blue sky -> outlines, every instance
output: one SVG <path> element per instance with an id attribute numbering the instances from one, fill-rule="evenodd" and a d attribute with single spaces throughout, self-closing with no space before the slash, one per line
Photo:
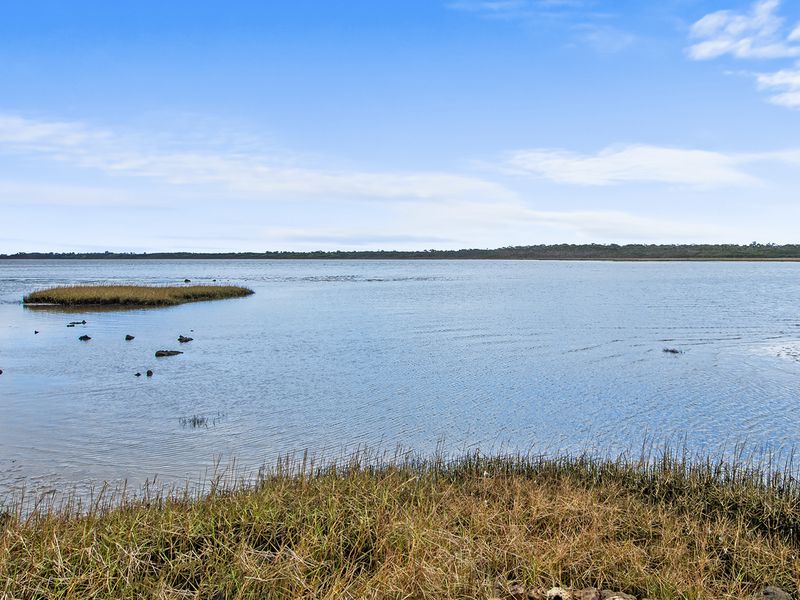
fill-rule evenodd
<path id="1" fill-rule="evenodd" d="M 664 0 L 657 2 L 595 0 L 195 1 L 12 0 L 0 4 L 0 252 L 110 250 L 132 251 L 490 247 L 553 242 L 799 242 L 800 197 L 800 3 L 787 0 Z"/>

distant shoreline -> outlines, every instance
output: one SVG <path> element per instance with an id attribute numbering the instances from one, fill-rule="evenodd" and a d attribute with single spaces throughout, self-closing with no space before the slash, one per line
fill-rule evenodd
<path id="1" fill-rule="evenodd" d="M 0 260 L 17 260 L 21 261 L 48 260 L 173 260 L 254 260 L 340 261 L 344 262 L 359 261 L 446 261 L 450 260 L 467 261 L 485 261 L 574 262 L 689 262 L 697 263 L 706 262 L 740 262 L 791 263 L 800 262 L 800 258 L 792 257 L 764 258 L 751 257 L 719 258 L 604 258 L 597 257 L 589 258 L 534 258 L 490 257 L 479 258 L 425 257 L 272 257 L 255 258 L 251 257 L 223 257 L 199 255 L 189 257 L 179 256 L 132 256 L 126 257 L 122 256 L 110 258 L 98 257 L 21 257 L 0 255 Z"/>
<path id="2" fill-rule="evenodd" d="M 429 250 L 411 251 L 388 250 L 352 251 L 316 251 L 300 252 L 290 251 L 201 253 L 185 252 L 124 253 L 112 252 L 60 253 L 32 252 L 0 255 L 1 260 L 53 259 L 58 260 L 162 260 L 166 259 L 227 260 L 527 260 L 570 261 L 636 261 L 647 262 L 660 261 L 771 262 L 800 262 L 800 244 L 781 245 L 752 243 L 748 245 L 720 244 L 674 245 L 646 245 L 642 244 L 616 245 L 589 244 L 581 245 L 564 244 L 504 247 L 493 249 Z"/>

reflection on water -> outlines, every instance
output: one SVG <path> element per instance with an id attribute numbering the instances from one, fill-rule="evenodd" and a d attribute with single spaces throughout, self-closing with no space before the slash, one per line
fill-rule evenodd
<path id="1" fill-rule="evenodd" d="M 35 312 L 45 312 L 61 314 L 79 314 L 102 313 L 132 311 L 149 310 L 153 310 L 161 307 L 126 305 L 122 304 L 113 306 L 101 305 L 92 305 L 72 306 L 40 303 L 40 304 L 26 304 L 22 304 L 23 309 Z"/>
<path id="2" fill-rule="evenodd" d="M 195 477 L 219 458 L 236 457 L 240 465 L 253 468 L 283 452 L 308 449 L 319 455 L 337 455 L 346 447 L 394 448 L 397 444 L 427 453 L 443 438 L 450 449 L 591 450 L 613 453 L 639 447 L 645 438 L 679 439 L 698 451 L 741 441 L 778 451 L 798 443 L 800 370 L 800 263 L 579 263 L 464 261 L 57 261 L 0 261 L 0 498 L 17 486 L 88 486 L 102 480 L 139 482 L 156 474 L 165 480 Z M 183 281 L 243 284 L 256 290 L 254 297 L 161 308 L 104 311 L 27 308 L 19 304 L 24 293 L 53 285 L 103 283 L 175 284 Z M 155 359 L 155 350 L 181 350 L 181 355 Z M 178 335 L 188 335 L 194 340 L 181 345 Z M 69 321 L 88 321 L 68 328 Z"/>

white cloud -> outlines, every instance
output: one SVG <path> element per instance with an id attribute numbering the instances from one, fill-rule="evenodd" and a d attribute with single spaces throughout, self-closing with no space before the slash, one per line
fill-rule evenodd
<path id="1" fill-rule="evenodd" d="M 800 57 L 800 23 L 790 30 L 786 27 L 786 20 L 777 14 L 782 0 L 758 0 L 746 14 L 729 11 L 720 11 L 706 15 L 692 26 L 691 36 L 702 41 L 689 46 L 688 55 L 695 60 L 706 60 L 728 55 L 738 59 L 783 59 Z M 759 89 L 770 93 L 768 100 L 773 104 L 790 108 L 800 109 L 800 67 L 796 69 L 784 69 L 772 72 L 754 74 Z"/>
<path id="2" fill-rule="evenodd" d="M 783 58 L 800 56 L 800 46 L 792 44 L 798 31 L 787 33 L 785 29 L 785 20 L 776 13 L 781 4 L 781 0 L 758 0 L 746 14 L 725 10 L 708 14 L 694 24 L 691 29 L 691 36 L 699 41 L 688 48 L 690 57 L 697 60 L 707 60 L 729 54 L 737 58 L 753 59 Z"/>
<path id="3" fill-rule="evenodd" d="M 768 91 L 773 94 L 768 98 L 771 103 L 778 105 L 796 109 L 800 109 L 800 64 L 795 69 L 785 69 L 770 73 L 761 73 L 756 75 L 757 84 L 759 89 Z"/>
<path id="4" fill-rule="evenodd" d="M 644 182 L 705 187 L 712 186 L 747 185 L 757 183 L 757 179 L 742 170 L 742 166 L 754 160 L 752 156 L 733 155 L 709 151 L 642 145 L 632 145 L 606 148 L 595 154 L 583 154 L 557 149 L 538 149 L 518 151 L 512 155 L 508 163 L 510 168 L 520 173 L 533 174 L 556 182 L 590 186 L 602 186 L 625 183 Z"/>
<path id="5" fill-rule="evenodd" d="M 221 147 L 217 152 L 165 151 L 143 146 L 128 138 L 106 131 L 96 130 L 82 123 L 32 120 L 13 115 L 0 115 L 0 153 L 35 155 L 113 174 L 157 179 L 176 185 L 214 185 L 239 194 L 259 197 L 281 195 L 352 196 L 366 198 L 413 199 L 438 199 L 476 197 L 513 198 L 513 193 L 498 184 L 475 177 L 443 172 L 379 172 L 286 166 L 268 156 Z"/>

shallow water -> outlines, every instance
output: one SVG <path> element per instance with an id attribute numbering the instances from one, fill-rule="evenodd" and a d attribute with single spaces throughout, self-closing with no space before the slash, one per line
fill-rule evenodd
<path id="1" fill-rule="evenodd" d="M 594 451 L 611 454 L 639 448 L 645 439 L 678 440 L 693 450 L 708 451 L 738 442 L 777 451 L 796 445 L 800 434 L 800 263 L 642 263 L 495 261 L 58 261 L 0 261 L 0 464 L 0 499 L 21 488 L 85 489 L 101 480 L 139 482 L 156 475 L 164 481 L 196 478 L 217 460 L 235 457 L 242 468 L 254 468 L 281 453 L 306 449 L 328 457 L 362 444 L 373 449 L 403 447 L 429 453 L 442 443 L 451 450 Z M 252 297 L 168 308 L 111 312 L 31 310 L 18 303 L 25 292 L 58 284 L 93 283 L 177 284 L 187 277 L 194 283 L 240 283 L 257 291 Z M 182 356 L 154 359 L 158 349 L 181 349 Z M 208 422 L 195 428 L 185 422 L 195 414 Z M 177 344 L 179 333 L 194 337 L 190 344 Z M 84 319 L 88 325 L 67 329 L 67 322 Z M 133 377 L 151 367 L 154 378 Z M 662 352 L 665 347 L 680 349 L 681 355 Z"/>

